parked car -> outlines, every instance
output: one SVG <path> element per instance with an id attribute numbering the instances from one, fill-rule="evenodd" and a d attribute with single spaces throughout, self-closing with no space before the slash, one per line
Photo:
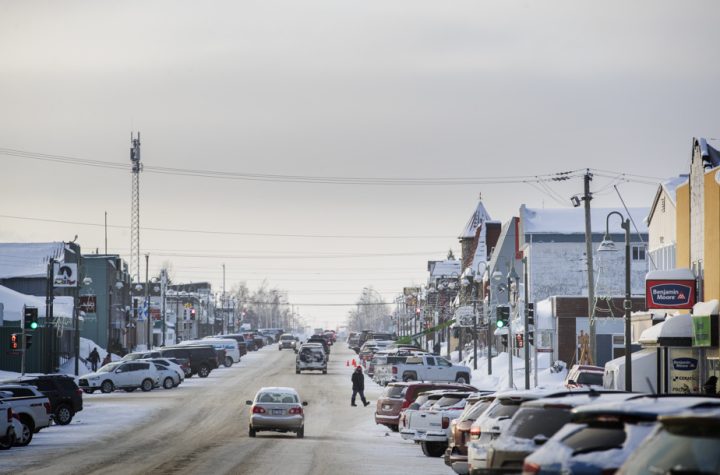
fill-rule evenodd
<path id="1" fill-rule="evenodd" d="M 375 420 L 376 424 L 382 424 L 394 431 L 398 431 L 401 412 L 410 406 L 417 398 L 420 394 L 431 390 L 448 389 L 460 389 L 477 390 L 473 387 L 468 385 L 460 385 L 453 383 L 409 382 L 397 382 L 388 384 L 382 396 L 377 400 L 375 416 Z"/>
<path id="2" fill-rule="evenodd" d="M 306 343 L 301 346 L 296 357 L 296 374 L 299 374 L 303 371 L 313 370 L 318 371 L 322 371 L 323 374 L 327 374 L 327 357 L 321 345 L 310 343 Z"/>
<path id="3" fill-rule="evenodd" d="M 304 438 L 304 412 L 303 407 L 307 406 L 307 402 L 302 402 L 296 390 L 288 387 L 263 387 L 256 394 L 254 400 L 245 402 L 251 406 L 249 426 L 249 437 L 255 437 L 258 431 L 295 432 L 298 438 Z"/>
<path id="4" fill-rule="evenodd" d="M 11 448 L 15 444 L 16 436 L 12 407 L 10 403 L 2 400 L 3 398 L 12 397 L 11 393 L 0 392 L 0 450 L 6 450 Z"/>
<path id="5" fill-rule="evenodd" d="M 175 372 L 178 376 L 176 384 L 173 385 L 176 386 L 183 382 L 185 378 L 185 369 L 181 365 L 177 363 L 175 358 L 163 358 L 149 358 L 141 361 L 147 361 L 164 366 Z M 165 381 L 161 377 L 161 382 Z M 173 378 L 174 381 L 177 378 Z"/>
<path id="6" fill-rule="evenodd" d="M 197 345 L 195 346 L 181 346 L 161 348 L 160 351 L 162 357 L 168 357 L 183 358 L 188 360 L 190 365 L 191 371 L 190 377 L 196 374 L 203 378 L 207 377 L 215 369 L 219 367 L 217 353 L 213 346 L 205 345 Z"/>
<path id="7" fill-rule="evenodd" d="M 161 386 L 165 389 L 172 389 L 176 387 L 180 384 L 181 379 L 180 372 L 163 364 L 157 363 L 152 363 L 157 371 L 159 376 L 158 380 Z"/>
<path id="8" fill-rule="evenodd" d="M 675 414 L 698 407 L 720 407 L 720 399 L 700 397 L 643 396 L 618 403 L 598 404 L 583 406 L 572 410 L 572 422 L 566 425 L 554 435 L 540 448 L 525 459 L 522 473 L 537 474 L 586 473 L 614 473 L 639 446 L 654 429 L 659 416 Z"/>
<path id="9" fill-rule="evenodd" d="M 399 423 L 399 430 L 401 437 L 405 440 L 409 440 L 414 441 L 415 437 L 415 429 L 411 427 L 411 423 L 415 416 L 421 413 L 424 413 L 430 410 L 432 406 L 444 396 L 446 390 L 432 390 L 418 396 L 418 397 L 406 410 L 402 412 Z"/>
<path id="10" fill-rule="evenodd" d="M 585 405 L 601 403 L 619 402 L 634 398 L 637 394 L 621 392 L 600 392 L 593 391 L 585 393 L 576 393 L 554 398 L 546 398 L 529 401 L 522 404 L 511 420 L 508 428 L 489 444 L 487 451 L 487 464 L 484 471 L 479 472 L 494 474 L 517 473 L 522 470 L 524 459 L 541 446 L 567 423 L 571 421 L 571 409 Z"/>
<path id="11" fill-rule="evenodd" d="M 452 381 L 463 384 L 468 384 L 470 381 L 471 369 L 466 366 L 454 364 L 442 357 L 438 357 L 430 355 L 408 357 L 404 363 L 393 364 L 391 369 L 393 381 L 413 381 L 417 380 L 422 381 Z"/>
<path id="12" fill-rule="evenodd" d="M 307 341 L 307 343 L 318 343 L 322 346 L 324 350 L 326 355 L 329 357 L 330 352 L 330 348 L 328 343 L 326 339 L 323 337 L 319 335 L 312 335 Z"/>
<path id="13" fill-rule="evenodd" d="M 235 363 L 239 362 L 241 358 L 237 340 L 230 338 L 223 338 L 208 337 L 198 340 L 192 343 L 190 342 L 184 342 L 179 345 L 188 344 L 210 344 L 217 350 L 225 350 L 225 356 L 218 355 L 218 361 L 226 367 L 230 367 Z"/>
<path id="14" fill-rule="evenodd" d="M 278 348 L 281 352 L 282 349 L 288 349 L 295 350 L 297 346 L 297 343 L 294 336 L 291 334 L 284 334 L 280 336 L 280 339 L 278 344 Z"/>
<path id="15" fill-rule="evenodd" d="M 122 360 L 126 361 L 130 361 L 140 359 L 156 358 L 161 357 L 160 351 L 152 350 L 154 351 L 135 352 L 129 353 L 123 356 Z"/>
<path id="16" fill-rule="evenodd" d="M 81 389 L 87 393 L 92 393 L 99 389 L 104 393 L 109 393 L 118 389 L 122 389 L 128 392 L 132 392 L 139 388 L 144 392 L 148 392 L 160 385 L 160 375 L 153 363 L 142 361 L 118 361 L 106 365 L 100 368 L 97 372 L 84 375 L 79 379 L 79 385 Z"/>
<path id="17" fill-rule="evenodd" d="M 564 382 L 565 386 L 568 388 L 572 388 L 594 386 L 603 387 L 604 367 L 588 365 L 578 365 L 576 364 L 569 370 Z"/>
<path id="18" fill-rule="evenodd" d="M 66 375 L 57 374 L 43 375 L 25 376 L 4 382 L 11 384 L 23 384 L 36 387 L 40 392 L 48 398 L 52 409 L 53 419 L 56 424 L 61 425 L 66 425 L 70 423 L 77 412 L 82 411 L 83 407 L 82 391 L 75 382 L 74 378 Z"/>
<path id="19" fill-rule="evenodd" d="M 16 438 L 15 443 L 16 446 L 26 446 L 31 442 L 33 435 L 42 429 L 50 426 L 52 419 L 52 411 L 49 399 L 44 395 L 35 387 L 23 384 L 0 384 L 0 390 L 6 397 L 0 399 L 0 400 L 10 404 L 13 412 L 13 417 L 17 419 L 21 425 L 20 431 L 15 433 Z M 10 393 L 11 397 L 7 397 Z"/>
<path id="20" fill-rule="evenodd" d="M 707 409 L 703 408 L 673 415 L 659 416 L 659 426 L 636 451 L 634 451 L 620 468 L 616 475 L 648 475 L 677 473 L 710 474 L 720 473 L 720 416 L 720 409 L 716 408 Z"/>
<path id="21" fill-rule="evenodd" d="M 482 395 L 474 404 L 468 404 L 465 410 L 458 418 L 451 422 L 449 443 L 444 455 L 445 464 L 451 467 L 457 473 L 463 475 L 468 473 L 467 452 L 467 444 L 470 437 L 470 431 L 472 424 L 489 406 L 495 398 L 495 394 Z"/>
<path id="22" fill-rule="evenodd" d="M 224 335 L 216 335 L 211 338 L 221 339 L 226 338 L 230 338 L 235 339 L 238 343 L 238 349 L 241 357 L 247 354 L 248 350 L 247 342 L 242 334 L 228 334 Z"/>

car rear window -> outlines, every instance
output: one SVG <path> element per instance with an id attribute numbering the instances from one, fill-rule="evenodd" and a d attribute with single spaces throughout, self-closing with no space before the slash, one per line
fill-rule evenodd
<path id="1" fill-rule="evenodd" d="M 465 420 L 475 420 L 488 408 L 492 401 L 479 401 L 469 408 L 462 418 Z"/>
<path id="2" fill-rule="evenodd" d="M 450 407 L 463 404 L 466 398 L 459 396 L 446 396 L 438 400 L 435 406 L 437 408 L 443 408 Z"/>
<path id="3" fill-rule="evenodd" d="M 565 424 L 570 421 L 571 415 L 569 409 L 551 408 L 543 408 L 521 408 L 515 415 L 510 426 L 507 430 L 507 434 L 518 438 L 531 439 L 538 435 L 543 435 L 549 438 L 559 430 Z"/>
<path id="4" fill-rule="evenodd" d="M 383 396 L 389 398 L 401 398 L 403 394 L 403 392 L 405 388 L 401 386 L 388 386 L 385 390 Z"/>
<path id="5" fill-rule="evenodd" d="M 258 395 L 257 402 L 262 403 L 289 404 L 294 404 L 298 402 L 298 398 L 297 395 L 291 393 L 275 392 L 266 392 Z"/>
<path id="6" fill-rule="evenodd" d="M 603 386 L 603 374 L 597 373 L 582 372 L 578 376 L 576 383 L 580 384 L 589 385 L 594 385 Z"/>
<path id="7" fill-rule="evenodd" d="M 512 417 L 516 413 L 519 408 L 519 404 L 502 404 L 498 402 L 494 407 L 489 409 L 487 416 L 491 418 L 508 417 Z"/>
<path id="8" fill-rule="evenodd" d="M 625 428 L 621 425 L 610 427 L 595 427 L 591 426 L 585 427 L 573 433 L 564 439 L 562 443 L 572 449 L 574 453 L 582 453 L 608 450 L 614 448 L 620 448 L 626 440 Z"/>

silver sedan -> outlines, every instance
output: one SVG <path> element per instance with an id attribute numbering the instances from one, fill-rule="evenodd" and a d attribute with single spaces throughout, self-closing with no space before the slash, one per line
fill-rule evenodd
<path id="1" fill-rule="evenodd" d="M 249 429 L 249 436 L 255 438 L 257 431 L 295 432 L 298 438 L 304 438 L 304 412 L 303 407 L 307 406 L 307 402 L 301 402 L 296 389 L 285 387 L 264 387 L 258 391 L 253 401 L 246 401 L 246 405 L 251 405 Z"/>

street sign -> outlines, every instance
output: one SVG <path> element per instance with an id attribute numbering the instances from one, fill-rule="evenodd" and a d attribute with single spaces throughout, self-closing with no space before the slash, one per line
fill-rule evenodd
<path id="1" fill-rule="evenodd" d="M 53 264 L 53 283 L 54 287 L 78 287 L 77 274 L 77 263 L 56 263 Z"/>

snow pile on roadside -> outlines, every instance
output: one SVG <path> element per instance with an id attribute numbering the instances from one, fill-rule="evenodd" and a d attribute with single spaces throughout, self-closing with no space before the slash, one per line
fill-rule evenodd
<path id="1" fill-rule="evenodd" d="M 509 389 L 508 354 L 504 352 L 492 359 L 492 375 L 488 375 L 487 366 L 487 359 L 478 359 L 478 369 L 473 371 L 471 377 L 471 383 L 479 389 L 496 390 Z M 544 387 L 562 387 L 567 371 L 564 363 L 558 364 L 553 368 L 550 363 L 548 354 L 539 355 L 539 367 L 547 369 L 541 369 L 538 374 L 538 385 Z M 524 373 L 525 367 L 523 358 L 513 357 L 513 387 L 517 389 L 524 389 L 525 385 Z M 533 387 L 533 375 L 531 374 L 530 382 Z M 472 362 L 468 365 L 472 367 Z"/>

